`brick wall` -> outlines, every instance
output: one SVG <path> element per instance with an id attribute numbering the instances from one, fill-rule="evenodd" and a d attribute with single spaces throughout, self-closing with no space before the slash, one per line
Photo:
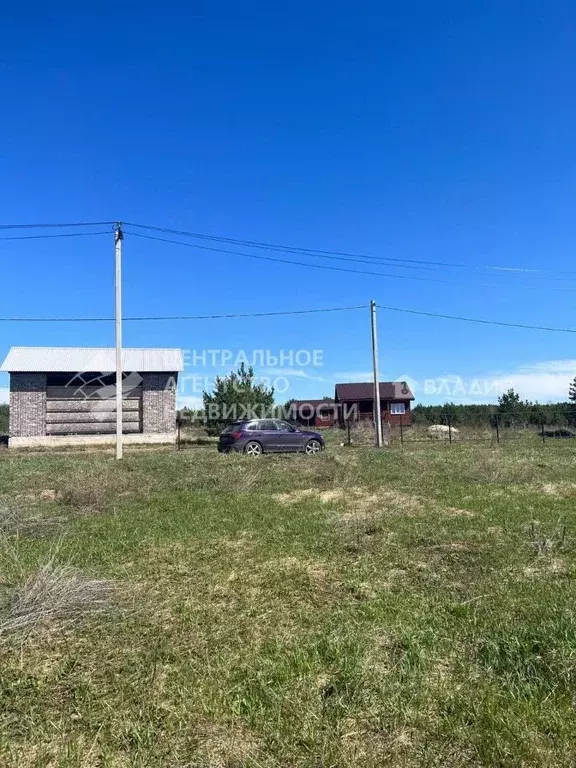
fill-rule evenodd
<path id="1" fill-rule="evenodd" d="M 10 378 L 10 398 L 9 437 L 45 436 L 46 431 L 46 375 L 41 373 L 11 373 Z"/>
<path id="2" fill-rule="evenodd" d="M 148 434 L 169 433 L 174 432 L 176 425 L 176 393 L 177 373 L 142 373 L 142 432 Z"/>

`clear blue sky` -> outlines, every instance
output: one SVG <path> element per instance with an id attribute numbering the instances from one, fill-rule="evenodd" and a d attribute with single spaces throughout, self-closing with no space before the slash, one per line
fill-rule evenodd
<path id="1" fill-rule="evenodd" d="M 567 1 L 453 2 L 438 3 L 97 3 L 36 3 L 4 9 L 0 51 L 0 73 L 4 110 L 0 128 L 2 203 L 0 223 L 123 220 L 236 237 L 392 257 L 574 271 L 576 208 L 575 6 Z M 376 267 L 383 272 L 455 281 L 449 284 L 331 272 L 215 254 L 125 237 L 125 310 L 127 314 L 199 314 L 365 304 L 371 299 L 401 307 L 535 324 L 575 327 L 576 293 L 552 288 L 576 288 L 576 275 L 543 282 L 519 273 L 438 272 Z M 381 378 L 409 375 L 420 383 L 417 399 L 425 401 L 422 380 L 446 376 L 510 378 L 526 396 L 559 400 L 576 370 L 575 336 L 472 325 L 380 312 Z M 125 345 L 233 349 L 324 349 L 324 367 L 290 376 L 290 397 L 329 395 L 335 380 L 360 378 L 371 369 L 368 311 L 354 313 L 258 319 L 126 324 Z M 2 242 L 2 315 L 107 315 L 113 312 L 113 245 L 110 237 Z M 0 358 L 11 345 L 112 345 L 112 324 L 0 324 Z"/>

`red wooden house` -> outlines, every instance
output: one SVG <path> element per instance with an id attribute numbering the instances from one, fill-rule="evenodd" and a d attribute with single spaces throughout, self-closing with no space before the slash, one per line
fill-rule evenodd
<path id="1" fill-rule="evenodd" d="M 344 427 L 348 421 L 374 421 L 374 384 L 370 383 L 346 383 L 336 384 L 334 401 L 330 399 L 314 400 L 295 400 L 291 402 L 290 413 L 285 416 L 291 418 L 301 425 L 307 427 L 332 427 L 336 425 Z M 406 382 L 381 382 L 379 386 L 380 390 L 381 414 L 383 422 L 406 426 L 412 424 L 411 403 L 415 397 Z"/>
<path id="2" fill-rule="evenodd" d="M 296 421 L 301 425 L 305 427 L 332 427 L 340 423 L 338 405 L 331 399 L 312 400 L 293 400 L 290 405 L 290 412 L 286 416 Z"/>
<path id="3" fill-rule="evenodd" d="M 357 421 L 374 421 L 374 385 L 371 381 L 367 383 L 348 383 L 336 384 L 335 393 L 335 400 L 338 407 L 339 417 L 341 426 L 345 425 L 348 420 Z M 392 424 L 412 425 L 411 403 L 415 397 L 406 382 L 380 382 L 379 389 L 382 421 Z"/>

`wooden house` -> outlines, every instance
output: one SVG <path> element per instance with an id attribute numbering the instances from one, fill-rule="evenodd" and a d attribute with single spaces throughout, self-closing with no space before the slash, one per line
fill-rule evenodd
<path id="1" fill-rule="evenodd" d="M 308 400 L 295 400 L 290 403 L 290 413 L 286 416 L 304 427 L 309 428 L 333 427 L 339 424 L 339 410 L 335 401 L 331 399 L 312 399 Z"/>
<path id="2" fill-rule="evenodd" d="M 338 410 L 340 423 L 343 427 L 348 420 L 355 421 L 374 421 L 374 385 L 371 381 L 361 383 L 341 383 L 335 385 L 335 400 Z M 411 403 L 414 399 L 413 393 L 405 382 L 380 382 L 379 389 L 382 421 L 398 425 L 402 424 L 406 426 L 412 424 Z"/>

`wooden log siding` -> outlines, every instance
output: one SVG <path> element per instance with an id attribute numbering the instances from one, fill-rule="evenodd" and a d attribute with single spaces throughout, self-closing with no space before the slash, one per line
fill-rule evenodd
<path id="1" fill-rule="evenodd" d="M 92 399 L 90 400 L 47 400 L 46 407 L 48 413 L 53 412 L 86 413 L 116 412 L 116 403 L 115 399 L 100 400 Z M 140 400 L 123 400 L 123 412 L 140 412 Z"/>
<path id="2" fill-rule="evenodd" d="M 66 423 L 74 424 L 81 423 L 106 422 L 115 423 L 116 419 L 116 412 L 111 410 L 106 411 L 90 412 L 47 412 L 46 417 L 47 424 Z M 131 411 L 123 412 L 123 424 L 130 423 L 140 423 L 140 415 L 139 411 Z"/>
<path id="3" fill-rule="evenodd" d="M 80 388 L 73 386 L 55 386 L 47 387 L 46 398 L 46 435 L 101 434 L 111 434 L 115 432 L 116 416 L 116 401 L 113 387 L 105 390 L 106 398 L 102 398 L 103 391 L 101 387 L 87 386 Z M 142 429 L 142 387 L 138 387 L 123 396 L 123 433 L 139 433 Z"/>
<path id="4" fill-rule="evenodd" d="M 75 384 L 70 386 L 51 386 L 47 387 L 47 400 L 65 399 L 64 400 L 100 401 L 108 399 L 115 399 L 115 395 L 114 386 L 104 388 L 102 387 L 91 386 L 77 387 Z M 142 393 L 142 387 L 140 386 L 123 395 L 123 401 L 140 400 Z M 104 394 L 108 394 L 106 398 L 101 397 Z"/>
<path id="5" fill-rule="evenodd" d="M 95 422 L 72 424 L 68 423 L 58 424 L 48 424 L 46 428 L 46 435 L 52 435 L 85 434 L 111 434 L 115 432 L 115 422 L 105 422 L 93 421 Z M 140 423 L 128 423 L 123 425 L 123 433 L 140 433 Z"/>

